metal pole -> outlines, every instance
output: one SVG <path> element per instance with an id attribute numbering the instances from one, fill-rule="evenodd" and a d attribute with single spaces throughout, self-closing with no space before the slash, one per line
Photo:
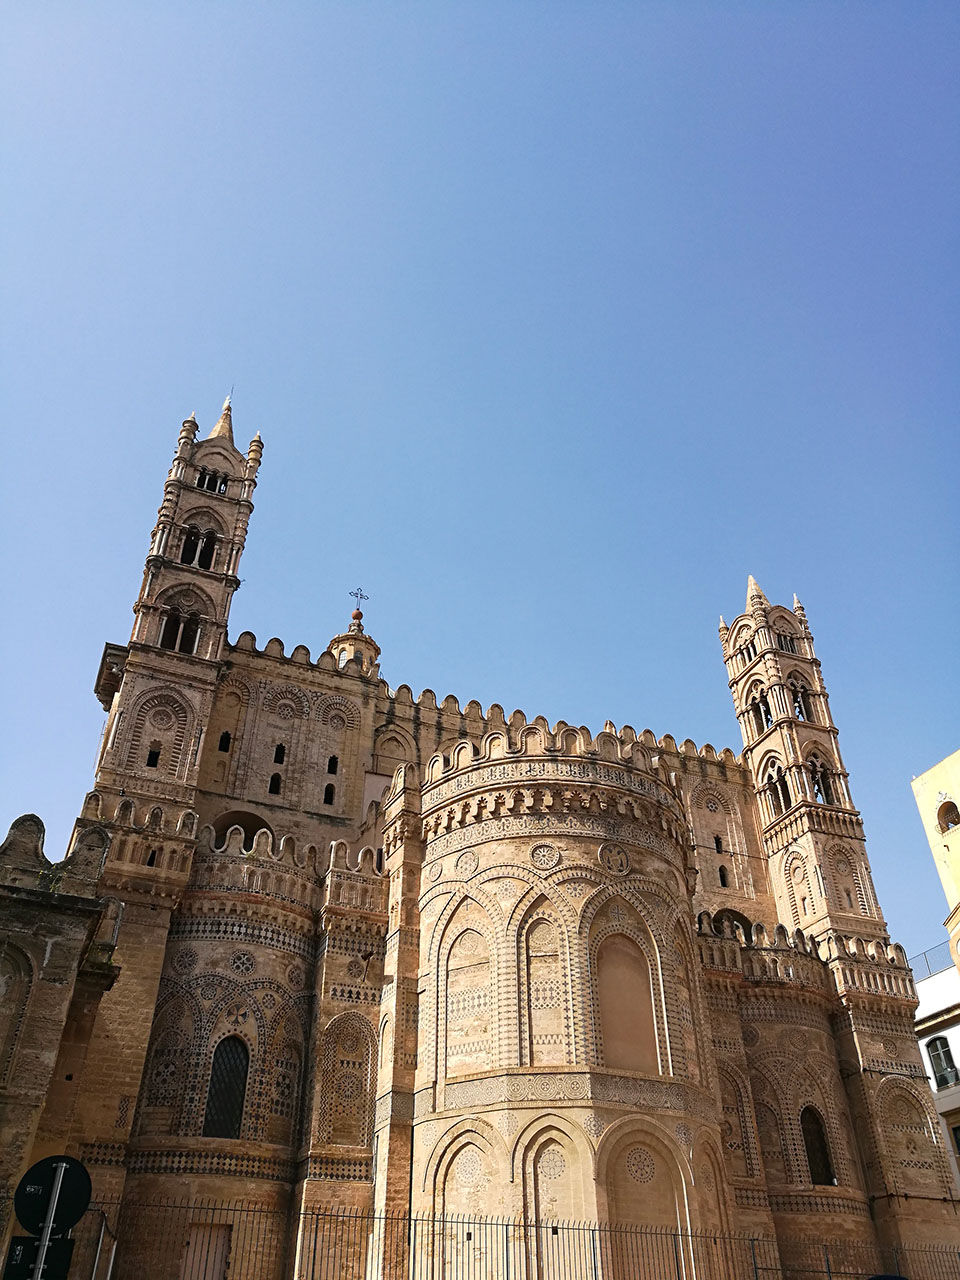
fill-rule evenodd
<path id="1" fill-rule="evenodd" d="M 832 1280 L 832 1273 L 830 1264 L 829 1251 L 828 1245 L 824 1244 L 824 1258 L 826 1270 L 826 1274 L 828 1280 Z"/>
<path id="2" fill-rule="evenodd" d="M 100 1228 L 97 1246 L 91 1274 L 91 1280 L 96 1280 L 106 1226 L 106 1214 L 101 1209 L 101 1219 Z"/>
<path id="3" fill-rule="evenodd" d="M 67 1164 L 61 1161 L 56 1164 L 56 1172 L 52 1191 L 42 1232 L 36 1261 L 33 1273 L 33 1280 L 41 1280 L 45 1260 L 48 1250 L 53 1228 L 55 1213 Z"/>
<path id="4" fill-rule="evenodd" d="M 759 1280 L 759 1271 L 756 1245 L 757 1241 L 752 1237 L 750 1241 L 754 1275 L 754 1280 Z"/>

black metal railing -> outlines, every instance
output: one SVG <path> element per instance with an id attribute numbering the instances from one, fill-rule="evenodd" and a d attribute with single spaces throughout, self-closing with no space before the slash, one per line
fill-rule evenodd
<path id="1" fill-rule="evenodd" d="M 191 1201 L 139 1200 L 93 1205 L 75 1229 L 71 1280 L 825 1280 L 865 1280 L 877 1276 L 902 1276 L 909 1280 L 960 1280 L 960 1248 L 937 1244 L 888 1247 L 865 1241 L 814 1241 L 617 1224 L 487 1217 L 378 1214 L 342 1208 L 291 1212 L 284 1208 L 205 1199 Z"/>

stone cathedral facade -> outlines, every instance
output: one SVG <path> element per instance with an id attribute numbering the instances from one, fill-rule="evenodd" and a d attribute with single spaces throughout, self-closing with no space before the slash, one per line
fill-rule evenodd
<path id="1" fill-rule="evenodd" d="M 235 447 L 229 402 L 207 439 L 185 420 L 151 540 L 129 643 L 107 644 L 95 689 L 108 715 L 96 772 L 64 863 L 46 860 L 39 818 L 19 818 L 0 850 L 3 945 L 0 955 L 0 1171 L 6 1193 L 34 1158 L 64 1149 L 85 1161 L 103 1202 L 209 1198 L 280 1208 L 328 1206 L 639 1224 L 728 1233 L 904 1242 L 958 1239 L 960 1218 L 912 1026 L 915 991 L 902 949 L 888 938 L 804 608 L 771 604 L 751 578 L 744 610 L 719 636 L 744 745 L 741 754 L 608 725 L 600 732 L 387 685 L 359 609 L 321 655 L 226 630 L 263 447 L 257 435 L 245 454 Z"/>

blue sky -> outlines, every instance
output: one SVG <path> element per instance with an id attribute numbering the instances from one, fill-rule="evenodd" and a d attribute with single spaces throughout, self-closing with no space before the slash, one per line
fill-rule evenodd
<path id="1" fill-rule="evenodd" d="M 388 680 L 600 728 L 605 721 L 740 747 L 716 635 L 717 615 L 740 612 L 750 571 L 773 600 L 803 599 L 814 631 L 887 919 L 911 952 L 941 940 L 945 906 L 910 793 L 909 779 L 957 747 L 956 474 L 960 11 L 954 3 L 667 3 L 326 3 L 56 3 L 8 3 L 2 57 L 4 479 L 2 501 L 5 696 L 0 823 L 33 809 L 48 822 L 48 853 L 59 858 L 92 771 L 103 717 L 91 690 L 103 642 L 126 640 L 146 547 L 180 422 L 193 409 L 208 430 L 232 384 L 237 437 L 262 433 L 266 450 L 231 628 L 320 650 L 347 619 L 357 581 L 370 593 L 366 614 Z"/>

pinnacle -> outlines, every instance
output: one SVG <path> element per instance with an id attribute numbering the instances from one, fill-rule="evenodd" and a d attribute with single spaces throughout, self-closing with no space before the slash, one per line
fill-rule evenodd
<path id="1" fill-rule="evenodd" d="M 751 602 L 754 597 L 759 597 L 760 602 L 766 606 L 770 603 L 756 581 L 752 574 L 748 576 L 746 604 L 746 611 L 749 612 L 751 608 Z"/>
<path id="2" fill-rule="evenodd" d="M 220 417 L 210 434 L 209 439 L 220 437 L 225 438 L 233 444 L 231 399 L 229 395 L 224 402 Z"/>

